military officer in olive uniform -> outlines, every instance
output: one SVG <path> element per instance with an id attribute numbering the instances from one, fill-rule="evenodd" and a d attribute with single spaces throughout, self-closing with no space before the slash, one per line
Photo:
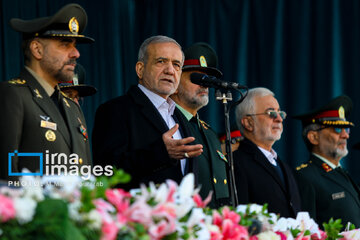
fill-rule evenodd
<path id="1" fill-rule="evenodd" d="M 360 190 L 351 177 L 341 165 L 340 160 L 347 155 L 347 140 L 349 137 L 350 129 L 354 124 L 346 120 L 346 116 L 350 113 L 352 107 L 352 103 L 350 98 L 346 96 L 339 96 L 320 108 L 316 110 L 306 114 L 294 116 L 302 121 L 303 129 L 303 138 L 307 147 L 311 154 L 309 161 L 297 167 L 296 175 L 302 199 L 302 209 L 309 212 L 311 217 L 321 226 L 324 222 L 328 222 L 330 218 L 337 219 L 341 218 L 344 228 L 348 222 L 353 223 L 358 229 L 360 226 L 360 200 L 359 198 Z"/>
<path id="2" fill-rule="evenodd" d="M 0 123 L 0 157 L 1 161 L 0 172 L 0 179 L 16 179 L 24 167 L 35 173 L 42 169 L 45 174 L 47 162 L 51 164 L 51 160 L 62 160 L 64 164 L 68 165 L 72 157 L 71 165 L 81 166 L 85 164 L 91 164 L 91 156 L 85 120 L 82 111 L 78 105 L 59 91 L 58 83 L 72 80 L 77 59 L 80 55 L 76 47 L 76 43 L 89 43 L 95 41 L 81 34 L 85 29 L 87 22 L 87 16 L 85 11 L 79 4 L 68 4 L 52 16 L 30 20 L 11 19 L 10 24 L 13 29 L 22 33 L 23 39 L 22 43 L 24 54 L 25 66 L 18 78 L 0 83 L 0 110 L 1 114 Z M 41 167 L 39 155 L 34 157 L 34 153 L 43 153 L 43 163 Z M 61 158 L 57 159 L 55 154 L 62 154 Z M 66 155 L 68 161 L 66 164 L 64 154 Z M 24 156 L 25 152 L 29 156 Z"/>
<path id="3" fill-rule="evenodd" d="M 206 198 L 211 190 L 213 193 L 209 207 L 219 207 L 225 204 L 230 205 L 228 183 L 226 172 L 226 159 L 221 150 L 221 146 L 216 133 L 210 127 L 210 126 L 199 118 L 198 111 L 200 109 L 208 104 L 208 88 L 193 84 L 190 80 L 191 73 L 197 72 L 207 74 L 219 78 L 223 75 L 217 68 L 217 56 L 214 50 L 208 44 L 199 42 L 192 45 L 184 51 L 185 56 L 185 60 L 179 86 L 176 92 L 170 97 L 176 102 L 177 106 L 188 120 L 188 127 L 192 136 L 196 138 L 195 143 L 203 144 L 203 152 L 200 156 L 196 157 L 189 161 L 196 178 L 196 183 L 201 186 L 200 194 L 202 198 Z"/>

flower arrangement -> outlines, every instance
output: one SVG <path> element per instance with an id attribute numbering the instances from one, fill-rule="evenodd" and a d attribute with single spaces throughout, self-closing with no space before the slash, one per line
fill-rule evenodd
<path id="1" fill-rule="evenodd" d="M 114 187 L 118 184 L 129 181 L 130 176 L 118 169 L 113 176 L 109 178 L 101 177 L 83 181 L 80 177 L 58 176 L 33 177 L 25 176 L 20 179 L 22 187 L 18 188 L 0 187 L 0 239 L 22 239 L 99 239 L 104 240 L 125 239 L 155 240 L 159 239 L 239 240 L 311 240 L 360 239 L 360 231 L 356 229 L 339 233 L 342 226 L 340 220 L 331 220 L 324 225 L 325 232 L 319 229 L 318 225 L 312 220 L 306 212 L 299 213 L 296 219 L 288 218 L 280 218 L 276 215 L 267 211 L 267 207 L 254 204 L 240 205 L 236 208 L 226 207 L 219 209 L 210 209 L 205 207 L 211 198 L 211 193 L 204 201 L 199 195 L 199 189 L 194 188 L 194 177 L 191 173 L 185 177 L 179 186 L 174 182 L 169 180 L 158 187 L 151 183 L 148 187 L 142 185 L 140 189 L 133 190 L 129 192 Z"/>

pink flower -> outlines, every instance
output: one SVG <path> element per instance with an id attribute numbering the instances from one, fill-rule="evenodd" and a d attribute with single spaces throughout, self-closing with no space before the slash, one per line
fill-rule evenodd
<path id="1" fill-rule="evenodd" d="M 248 238 L 248 233 L 246 228 L 233 222 L 229 219 L 225 219 L 223 222 L 222 230 L 223 240 L 247 240 Z"/>
<path id="2" fill-rule="evenodd" d="M 124 212 L 129 208 L 131 195 L 127 192 L 122 189 L 107 189 L 105 193 L 106 196 L 109 202 L 113 204 L 117 209 L 120 212 Z"/>
<path id="3" fill-rule="evenodd" d="M 167 235 L 171 234 L 171 233 L 175 232 L 176 228 L 175 221 L 168 222 L 164 220 L 162 220 L 157 224 L 151 225 L 149 229 L 149 233 L 152 239 L 156 240 L 161 239 Z"/>
<path id="4" fill-rule="evenodd" d="M 0 220 L 1 222 L 5 222 L 11 219 L 15 218 L 16 213 L 12 199 L 0 194 Z"/>
<path id="5" fill-rule="evenodd" d="M 234 224 L 238 224 L 239 223 L 241 219 L 240 214 L 239 216 L 236 212 L 232 211 L 229 211 L 231 210 L 227 207 L 224 207 L 222 211 L 222 214 L 224 219 L 228 219 L 232 221 Z"/>
<path id="6" fill-rule="evenodd" d="M 294 239 L 297 240 L 311 240 L 311 236 L 310 235 L 304 236 L 304 232 L 302 232 Z"/>
<path id="7" fill-rule="evenodd" d="M 252 236 L 248 239 L 251 240 L 258 240 L 258 237 L 254 235 L 255 236 Z"/>
<path id="8" fill-rule="evenodd" d="M 274 232 L 278 235 L 279 235 L 281 240 L 286 240 L 287 238 L 287 237 L 284 233 L 280 232 Z"/>
<path id="9" fill-rule="evenodd" d="M 204 208 L 205 208 L 207 204 L 211 201 L 212 195 L 212 190 L 204 201 L 202 201 L 201 197 L 198 193 L 193 196 L 193 199 L 197 206 L 197 207 Z"/>
<path id="10" fill-rule="evenodd" d="M 311 236 L 311 240 L 324 240 L 328 237 L 327 236 L 326 232 L 323 231 L 319 229 L 320 237 L 321 238 L 319 238 L 317 233 L 312 234 Z"/>
<path id="11" fill-rule="evenodd" d="M 144 226 L 148 226 L 152 223 L 151 214 L 152 209 L 151 208 L 145 201 L 145 199 L 142 199 L 140 198 L 130 206 L 131 207 L 127 210 L 126 215 L 128 217 L 129 221 L 137 222 L 146 225 Z"/>
<path id="12" fill-rule="evenodd" d="M 102 227 L 102 233 L 101 240 L 112 240 L 116 239 L 118 232 L 118 227 L 117 227 L 115 222 L 111 221 L 107 222 L 108 221 L 104 221 Z"/>

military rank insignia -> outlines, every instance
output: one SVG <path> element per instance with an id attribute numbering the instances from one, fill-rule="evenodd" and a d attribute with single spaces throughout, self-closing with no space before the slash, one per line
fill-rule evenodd
<path id="1" fill-rule="evenodd" d="M 296 167 L 297 172 L 298 171 L 302 169 L 307 167 L 309 165 L 307 164 L 301 164 L 300 166 Z"/>
<path id="2" fill-rule="evenodd" d="M 205 122 L 204 121 L 199 119 L 199 121 L 203 128 L 207 130 L 210 126 Z"/>
<path id="3" fill-rule="evenodd" d="M 218 150 L 217 151 L 217 152 L 221 159 L 225 161 L 226 163 L 227 161 L 227 160 L 224 154 Z"/>
<path id="4" fill-rule="evenodd" d="M 21 84 L 22 85 L 26 83 L 26 82 L 27 81 L 18 79 L 15 79 L 7 81 L 11 84 Z"/>
<path id="5" fill-rule="evenodd" d="M 328 172 L 332 171 L 332 169 L 328 164 L 324 163 L 322 163 L 322 168 L 327 172 Z"/>
<path id="6" fill-rule="evenodd" d="M 37 98 L 43 98 L 38 89 L 34 89 L 34 93 L 35 93 Z"/>

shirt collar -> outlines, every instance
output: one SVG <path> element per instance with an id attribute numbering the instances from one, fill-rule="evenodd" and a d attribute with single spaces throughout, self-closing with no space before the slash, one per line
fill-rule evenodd
<path id="1" fill-rule="evenodd" d="M 157 109 L 159 109 L 164 103 L 168 104 L 168 110 L 171 115 L 173 115 L 175 108 L 176 105 L 174 101 L 170 98 L 165 99 L 157 94 L 151 91 L 144 86 L 140 84 L 138 84 L 138 86 L 142 92 L 146 95 L 156 108 Z"/>
<path id="2" fill-rule="evenodd" d="M 177 104 L 176 103 L 176 107 L 181 111 L 188 121 L 190 121 L 190 119 L 194 117 L 193 115 L 179 105 Z"/>
<path id="3" fill-rule="evenodd" d="M 30 68 L 27 66 L 24 67 L 28 70 L 44 89 L 49 96 L 50 96 L 54 93 L 55 89 L 47 82 L 35 72 Z"/>
<path id="4" fill-rule="evenodd" d="M 312 153 L 313 155 L 317 157 L 321 160 L 327 164 L 333 169 L 338 168 L 336 167 L 341 167 L 340 161 L 338 166 L 336 166 L 336 165 L 325 158 L 315 153 Z"/>
<path id="5" fill-rule="evenodd" d="M 277 159 L 277 152 L 276 154 L 275 150 L 271 149 L 271 151 L 269 151 L 265 149 L 258 146 L 258 147 L 265 156 L 269 159 Z"/>

